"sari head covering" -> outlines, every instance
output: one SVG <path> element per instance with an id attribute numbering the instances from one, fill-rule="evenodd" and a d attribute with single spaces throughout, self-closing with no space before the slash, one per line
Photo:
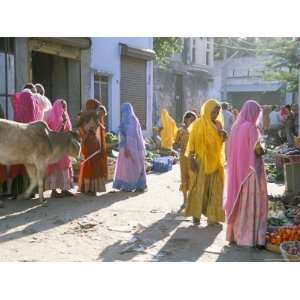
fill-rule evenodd
<path id="1" fill-rule="evenodd" d="M 140 188 L 143 189 L 146 187 L 145 158 L 145 145 L 140 124 L 140 123 L 134 112 L 132 105 L 129 103 L 124 103 L 121 107 L 121 120 L 119 130 L 120 139 L 119 148 L 120 148 L 114 179 L 113 188 L 122 189 L 129 191 L 135 190 Z M 126 158 L 125 149 L 129 150 L 130 156 Z"/>
<path id="2" fill-rule="evenodd" d="M 67 110 L 67 104 L 65 100 L 61 99 L 57 99 L 54 103 L 52 109 L 49 111 L 48 116 L 47 122 L 50 129 L 54 131 L 60 131 L 61 127 L 63 123 L 63 114 L 65 113 L 66 118 L 66 122 L 64 127 L 64 131 L 70 131 L 72 130 L 72 126 Z"/>
<path id="3" fill-rule="evenodd" d="M 177 132 L 177 128 L 176 123 L 172 117 L 171 117 L 166 109 L 162 109 L 160 115 L 160 120 L 162 129 L 160 134 L 161 138 L 161 148 L 170 149 L 172 149 L 173 145 Z"/>
<path id="4" fill-rule="evenodd" d="M 95 99 L 90 99 L 86 101 L 86 111 L 97 110 L 102 104 L 101 102 Z"/>
<path id="5" fill-rule="evenodd" d="M 12 107 L 13 109 L 14 121 L 22 123 L 28 123 L 42 120 L 43 116 L 43 110 L 38 100 L 33 93 L 29 90 L 23 90 L 22 92 L 16 93 L 16 94 L 12 96 Z"/>
<path id="6" fill-rule="evenodd" d="M 227 185 L 227 190 L 225 193 L 224 202 L 223 206 L 228 220 L 230 222 L 232 214 L 234 208 L 243 184 L 246 180 L 256 169 L 256 160 L 255 147 L 260 137 L 260 133 L 258 127 L 258 122 L 261 111 L 261 107 L 255 100 L 248 100 L 243 106 L 236 121 L 233 126 L 231 132 L 228 145 L 228 167 L 227 176 L 228 180 Z"/>
<path id="7" fill-rule="evenodd" d="M 135 158 L 135 155 L 140 156 L 139 151 L 145 154 L 145 145 L 139 120 L 136 116 L 133 108 L 130 103 L 123 103 L 121 107 L 121 120 L 119 129 L 120 137 L 120 145 L 119 143 L 120 148 L 128 147 L 131 152 Z"/>
<path id="8" fill-rule="evenodd" d="M 187 155 L 194 152 L 202 165 L 204 169 L 204 174 L 211 174 L 218 170 L 218 169 L 223 170 L 224 167 L 225 157 L 223 142 L 217 130 L 223 128 L 223 117 L 220 111 L 215 123 L 212 121 L 211 116 L 212 111 L 218 106 L 221 106 L 215 99 L 208 100 L 202 105 L 200 118 L 193 123 L 191 127 L 191 131 L 187 148 Z"/>

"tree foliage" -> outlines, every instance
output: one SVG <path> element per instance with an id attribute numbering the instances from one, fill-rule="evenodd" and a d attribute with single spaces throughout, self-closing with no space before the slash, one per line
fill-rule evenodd
<path id="1" fill-rule="evenodd" d="M 161 65 L 163 65 L 167 63 L 172 55 L 181 51 L 183 46 L 182 39 L 178 37 L 155 37 L 154 40 L 154 50 L 156 53 L 156 62 Z"/>
<path id="2" fill-rule="evenodd" d="M 293 38 L 286 37 L 282 38 L 260 38 L 258 45 L 258 55 L 263 57 L 266 62 L 265 79 L 270 80 L 276 80 L 283 81 L 287 83 L 287 89 L 292 92 L 297 92 L 298 88 L 298 71 L 300 59 L 299 50 L 299 43 Z"/>
<path id="3" fill-rule="evenodd" d="M 256 54 L 256 38 L 250 37 L 243 38 L 239 37 L 217 37 L 215 38 L 214 39 L 214 49 L 215 49 L 214 53 L 215 59 L 225 59 L 231 56 L 236 52 L 238 51 L 238 55 L 239 57 L 244 56 L 252 56 Z"/>
<path id="4" fill-rule="evenodd" d="M 300 58 L 300 42 L 297 42 L 295 38 L 289 37 L 264 37 L 258 38 L 250 37 L 252 38 L 230 37 L 220 37 L 215 39 L 215 59 L 226 59 L 238 51 L 237 57 L 253 55 L 265 61 L 264 80 L 276 80 L 286 82 L 288 91 L 296 92 L 298 89 L 298 73 Z"/>

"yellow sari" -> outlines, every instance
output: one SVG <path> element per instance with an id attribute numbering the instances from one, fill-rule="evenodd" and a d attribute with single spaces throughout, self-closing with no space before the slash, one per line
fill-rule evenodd
<path id="1" fill-rule="evenodd" d="M 161 141 L 161 148 L 166 149 L 172 149 L 175 138 L 178 130 L 175 122 L 172 117 L 171 118 L 167 110 L 163 109 L 162 108 L 160 115 L 160 120 L 162 129 L 160 133 Z"/>
<path id="2" fill-rule="evenodd" d="M 190 190 L 188 196 L 188 202 L 185 212 L 186 216 L 192 216 L 198 218 L 203 214 L 207 217 L 209 222 L 224 222 L 225 218 L 224 212 L 222 206 L 222 202 L 224 182 L 224 164 L 225 160 L 224 143 L 217 130 L 223 128 L 223 119 L 222 114 L 220 111 L 215 124 L 211 119 L 211 113 L 215 107 L 219 105 L 217 101 L 212 99 L 205 102 L 201 109 L 201 117 L 193 123 L 186 152 L 186 156 L 193 154 L 195 155 L 199 166 L 198 172 L 193 174 Z"/>

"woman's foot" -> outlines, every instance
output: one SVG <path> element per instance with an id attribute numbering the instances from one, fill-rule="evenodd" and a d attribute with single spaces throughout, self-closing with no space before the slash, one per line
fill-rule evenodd
<path id="1" fill-rule="evenodd" d="M 67 190 L 63 190 L 62 193 L 62 195 L 66 197 L 71 197 L 75 195 L 71 192 Z"/>
<path id="2" fill-rule="evenodd" d="M 200 218 L 194 217 L 193 218 L 193 224 L 196 225 L 200 225 Z"/>
<path id="3" fill-rule="evenodd" d="M 57 192 L 56 190 L 52 190 L 51 195 L 50 197 L 53 198 L 61 198 L 62 196 L 62 194 Z"/>

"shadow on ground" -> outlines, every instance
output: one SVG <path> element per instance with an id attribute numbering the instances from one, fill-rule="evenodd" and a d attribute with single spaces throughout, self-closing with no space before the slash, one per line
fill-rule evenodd
<path id="1" fill-rule="evenodd" d="M 130 241 L 124 243 L 120 240 L 109 246 L 102 251 L 99 256 L 98 260 L 109 262 L 116 261 L 129 261 L 136 257 L 141 252 L 131 251 L 126 252 L 125 249 L 136 246 L 140 245 L 150 250 L 154 245 L 156 243 L 168 237 L 172 231 L 176 229 L 180 224 L 183 220 L 176 220 L 177 214 L 172 213 L 168 213 L 161 218 L 161 219 L 133 235 L 134 238 L 138 240 L 135 244 Z M 121 254 L 124 250 L 125 254 Z"/>
<path id="2" fill-rule="evenodd" d="M 222 226 L 210 226 L 202 227 L 196 226 L 190 225 L 192 226 L 178 228 L 176 231 L 164 246 L 158 253 L 158 261 L 181 262 L 193 262 L 198 260 L 207 250 L 214 242 L 219 233 L 222 231 Z"/>
<path id="3" fill-rule="evenodd" d="M 134 235 L 134 237 L 137 241 L 135 245 L 131 240 L 124 243 L 120 240 L 109 246 L 99 255 L 98 259 L 102 261 L 112 262 L 113 261 L 130 261 L 141 254 L 147 254 L 151 253 L 152 249 L 165 239 L 168 238 L 167 242 L 163 246 L 155 255 L 151 255 L 154 261 L 166 261 L 170 262 L 189 261 L 197 261 L 205 251 L 213 242 L 222 229 L 222 226 L 210 226 L 206 227 L 190 226 L 186 224 L 191 224 L 190 221 L 180 219 L 177 214 L 168 213 L 163 218 L 149 226 L 139 233 Z M 183 222 L 189 227 L 178 227 Z M 141 245 L 145 251 L 145 252 L 137 250 Z M 176 231 L 172 234 L 171 234 L 174 230 Z"/>
<path id="4" fill-rule="evenodd" d="M 0 243 L 16 239 L 40 232 L 45 231 L 72 221 L 76 219 L 108 207 L 117 202 L 125 200 L 140 195 L 137 193 L 115 192 L 110 192 L 97 197 L 80 196 L 78 195 L 73 197 L 69 197 L 58 199 L 48 199 L 48 203 L 46 207 L 37 204 L 33 200 L 15 201 L 5 201 L 5 209 L 1 209 L 0 222 Z M 27 223 L 29 225 L 24 229 L 10 233 L 6 232 L 17 227 L 26 225 Z M 86 205 L 87 201 L 89 205 Z"/>
<path id="5" fill-rule="evenodd" d="M 219 262 L 279 262 L 283 261 L 281 255 L 279 254 L 273 253 L 266 250 L 261 250 L 251 247 L 241 247 L 234 245 L 231 246 L 227 245 L 229 246 L 224 246 L 217 260 Z"/>

